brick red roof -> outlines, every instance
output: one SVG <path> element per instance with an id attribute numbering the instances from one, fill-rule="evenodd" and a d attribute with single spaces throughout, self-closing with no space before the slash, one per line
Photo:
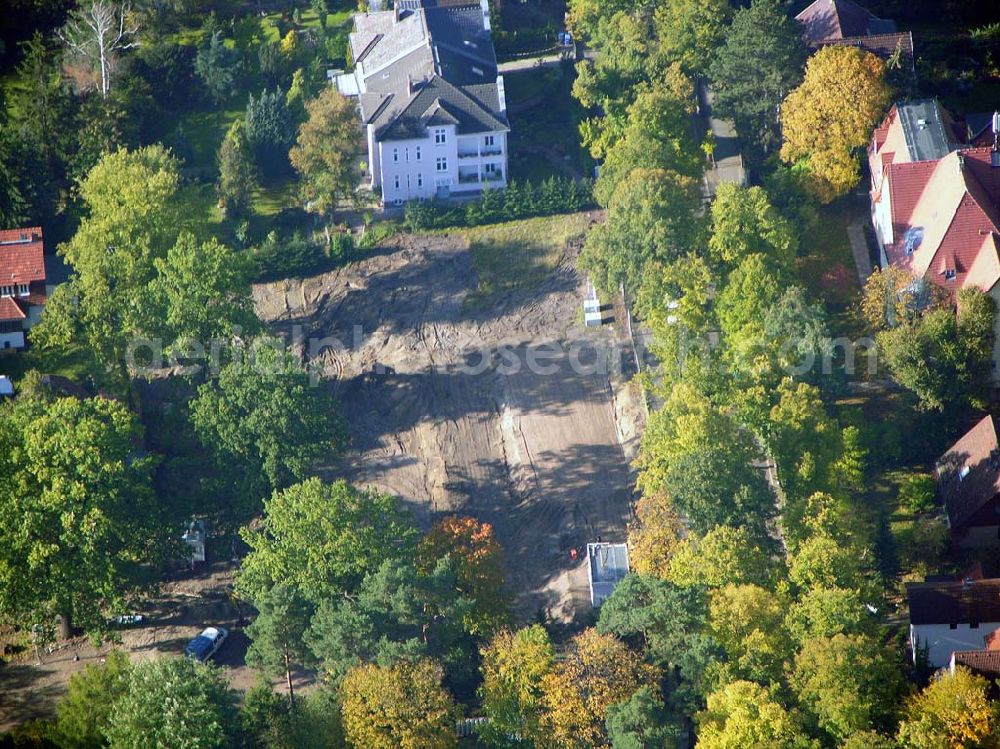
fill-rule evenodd
<path id="1" fill-rule="evenodd" d="M 889 168 L 894 243 L 885 248 L 890 261 L 914 274 L 928 279 L 949 290 L 972 287 L 987 292 L 1000 282 L 1000 245 L 997 240 L 1000 235 L 1000 215 L 996 206 L 1000 199 L 1000 167 L 991 166 L 980 152 L 990 149 L 966 149 L 952 152 L 935 162 L 916 162 L 908 166 L 920 170 L 919 164 L 930 164 L 933 168 L 920 190 L 921 175 L 911 175 L 913 179 L 895 180 L 895 172 L 901 165 L 892 164 Z M 907 247 L 907 231 L 921 229 L 922 238 L 914 247 Z M 919 189 L 919 198 L 913 204 L 913 196 Z"/>
<path id="2" fill-rule="evenodd" d="M 880 20 L 869 11 L 851 0 L 816 0 L 797 15 L 796 19 L 803 27 L 803 39 L 808 43 L 816 43 L 868 35 L 871 22 Z"/>
<path id="3" fill-rule="evenodd" d="M 954 651 L 953 656 L 955 666 L 963 666 L 982 676 L 995 678 L 1000 676 L 1000 651 L 982 650 L 980 651 Z"/>
<path id="4" fill-rule="evenodd" d="M 904 59 L 908 61 L 910 68 L 914 66 L 914 52 L 912 32 L 898 32 L 896 33 L 846 37 L 841 39 L 828 39 L 816 44 L 816 46 L 829 45 L 858 47 L 875 55 L 884 60 L 889 60 L 899 48 Z"/>
<path id="5" fill-rule="evenodd" d="M 15 299 L 11 297 L 0 297 L 0 321 L 16 321 L 25 319 L 27 315 Z"/>
<path id="6" fill-rule="evenodd" d="M 1000 491 L 1000 442 L 995 418 L 988 414 L 958 440 L 938 461 L 936 469 L 938 489 L 948 515 L 951 528 L 957 531 Z"/>
<path id="7" fill-rule="evenodd" d="M 38 226 L 20 229 L 0 230 L 0 285 L 20 284 L 40 281 L 44 282 L 45 274 L 42 230 Z"/>

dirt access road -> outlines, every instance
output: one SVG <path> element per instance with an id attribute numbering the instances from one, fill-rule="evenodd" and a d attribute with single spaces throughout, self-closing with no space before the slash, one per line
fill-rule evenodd
<path id="1" fill-rule="evenodd" d="M 255 292 L 258 311 L 279 331 L 300 340 L 300 346 L 334 381 L 347 418 L 352 444 L 346 456 L 325 473 L 401 496 L 424 526 L 443 513 L 468 514 L 493 524 L 507 554 L 510 587 L 525 618 L 542 610 L 563 622 L 590 608 L 585 565 L 571 560 L 570 550 L 596 540 L 623 540 L 628 516 L 631 480 L 628 462 L 635 448 L 641 410 L 634 386 L 626 385 L 617 365 L 633 356 L 620 325 L 607 325 L 599 330 L 583 330 L 581 306 L 586 283 L 576 270 L 579 236 L 532 253 L 529 237 L 465 233 L 402 237 L 376 255 L 321 276 L 260 286 Z M 510 252 L 510 267 L 494 253 Z M 320 351 L 331 338 L 340 343 Z M 581 235 L 588 217 L 579 216 Z"/>

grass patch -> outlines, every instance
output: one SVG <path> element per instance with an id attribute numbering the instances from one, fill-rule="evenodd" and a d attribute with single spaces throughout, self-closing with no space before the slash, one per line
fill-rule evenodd
<path id="1" fill-rule="evenodd" d="M 31 348 L 16 352 L 5 352 L 0 355 L 0 375 L 7 375 L 15 384 L 30 370 L 36 370 L 43 374 L 62 376 L 79 383 L 86 385 L 92 382 L 100 383 L 104 380 L 101 368 L 87 347 L 79 344 L 72 344 L 54 349 Z M 28 336 L 30 341 L 30 330 Z"/>
<path id="2" fill-rule="evenodd" d="M 562 260 L 569 242 L 584 235 L 588 225 L 587 215 L 582 213 L 543 217 L 459 230 L 460 234 L 468 241 L 477 275 L 477 288 L 464 302 L 465 309 L 483 308 L 499 297 L 520 289 L 529 288 L 542 282 L 556 269 Z"/>

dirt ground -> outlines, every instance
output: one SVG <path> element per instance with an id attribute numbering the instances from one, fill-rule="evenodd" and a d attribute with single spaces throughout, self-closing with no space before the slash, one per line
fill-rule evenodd
<path id="1" fill-rule="evenodd" d="M 537 269 L 514 268 L 498 293 L 483 295 L 467 233 L 402 238 L 365 259 L 319 277 L 261 285 L 254 290 L 259 314 L 321 366 L 341 401 L 352 441 L 348 454 L 322 469 L 327 478 L 344 477 L 360 485 L 374 486 L 402 497 L 424 527 L 444 513 L 463 513 L 492 523 L 507 554 L 509 585 L 525 620 L 541 611 L 565 622 L 590 611 L 584 548 L 588 540 L 624 540 L 632 479 L 628 470 L 642 425 L 641 395 L 627 382 L 632 358 L 619 307 L 607 307 L 608 326 L 585 331 L 581 307 L 587 286 L 576 270 L 577 240 L 559 245 L 544 273 Z M 187 573 L 163 584 L 160 595 L 139 609 L 147 617 L 141 626 L 121 631 L 121 645 L 138 659 L 181 653 L 188 641 L 208 625 L 225 626 L 231 635 L 215 657 L 237 690 L 251 687 L 257 675 L 245 665 L 247 643 L 242 620 L 228 593 L 236 566 L 225 549 L 209 548 L 219 558 L 194 574 Z M 51 652 L 24 652 L 0 666 L 0 732 L 31 718 L 50 715 L 71 674 L 104 658 L 111 646 L 96 649 L 81 637 Z M 580 552 L 575 563 L 569 553 L 574 547 Z M 300 687 L 312 679 L 302 673 Z"/>
<path id="2" fill-rule="evenodd" d="M 476 267 L 464 233 L 402 238 L 380 254 L 323 276 L 260 286 L 256 292 L 258 311 L 280 331 L 300 341 L 300 345 L 333 379 L 349 425 L 353 445 L 344 460 L 328 467 L 327 473 L 401 496 L 425 526 L 442 513 L 466 513 L 493 524 L 508 557 L 509 583 L 525 618 L 543 610 L 554 619 L 568 620 L 590 608 L 586 567 L 571 560 L 570 549 L 583 551 L 588 540 L 623 540 L 629 511 L 630 481 L 628 463 L 634 451 L 643 412 L 634 388 L 625 384 L 620 363 L 630 364 L 632 353 L 621 325 L 584 330 L 581 311 L 587 285 L 576 269 L 577 242 L 567 243 L 556 266 L 536 284 L 468 305 L 477 286 Z"/>

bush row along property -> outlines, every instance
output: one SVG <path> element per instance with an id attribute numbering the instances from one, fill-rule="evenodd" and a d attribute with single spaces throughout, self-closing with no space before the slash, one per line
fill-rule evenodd
<path id="1" fill-rule="evenodd" d="M 398 0 L 393 11 L 374 10 L 356 15 L 350 45 L 355 71 L 337 76 L 336 85 L 343 94 L 358 97 L 361 119 L 366 132 L 371 189 L 381 190 L 383 205 L 399 205 L 409 200 L 476 193 L 487 187 L 504 187 L 507 179 L 507 135 L 509 127 L 503 77 L 499 75 L 491 34 L 487 0 Z"/>

